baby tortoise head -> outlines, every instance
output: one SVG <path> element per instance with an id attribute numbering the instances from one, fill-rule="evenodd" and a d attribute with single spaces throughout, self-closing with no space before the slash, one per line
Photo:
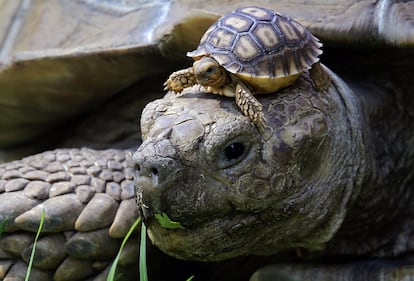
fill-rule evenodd
<path id="1" fill-rule="evenodd" d="M 224 68 L 214 59 L 210 57 L 205 56 L 200 59 L 195 61 L 193 65 L 194 73 L 197 83 L 203 86 L 208 87 L 212 87 L 217 89 L 223 86 L 228 83 L 228 79 L 227 74 Z"/>

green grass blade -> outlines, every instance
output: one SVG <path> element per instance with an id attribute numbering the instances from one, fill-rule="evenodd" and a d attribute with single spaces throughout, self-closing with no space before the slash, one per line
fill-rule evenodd
<path id="1" fill-rule="evenodd" d="M 35 239 L 33 245 L 29 262 L 28 267 L 25 278 L 25 281 L 29 281 L 29 279 L 31 271 L 35 253 L 35 251 L 38 239 L 40 235 L 44 223 L 45 217 L 45 213 L 43 208 L 42 210 L 40 222 Z"/>
<path id="2" fill-rule="evenodd" d="M 139 265 L 140 277 L 140 281 L 148 281 L 147 267 L 146 260 L 146 227 L 144 223 L 142 223 L 141 232 L 140 254 Z"/>
<path id="3" fill-rule="evenodd" d="M 181 224 L 180 222 L 175 222 L 170 219 L 166 213 L 159 213 L 155 214 L 155 217 L 158 221 L 162 227 L 169 229 L 185 229 Z"/>
<path id="4" fill-rule="evenodd" d="M 192 281 L 194 277 L 194 275 L 192 276 L 191 276 L 185 281 Z"/>
<path id="5" fill-rule="evenodd" d="M 136 229 L 137 225 L 141 222 L 141 218 L 139 216 L 137 219 L 130 228 L 128 232 L 124 238 L 122 242 L 118 253 L 114 260 L 107 277 L 107 281 L 114 281 L 115 279 L 116 267 L 117 269 L 118 262 L 122 252 L 129 238 L 132 234 L 132 232 Z"/>

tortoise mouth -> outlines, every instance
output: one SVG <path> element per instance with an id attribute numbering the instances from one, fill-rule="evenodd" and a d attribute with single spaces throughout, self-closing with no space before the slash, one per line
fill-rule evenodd
<path id="1" fill-rule="evenodd" d="M 176 230 L 172 227 L 165 226 L 165 223 L 178 224 L 182 226 L 178 229 L 184 229 L 190 232 L 204 227 L 203 226 L 207 223 L 214 220 L 217 221 L 230 221 L 238 215 L 232 209 L 225 212 L 204 211 L 200 211 L 188 212 L 177 210 L 174 212 L 169 209 L 158 210 L 156 211 L 152 208 L 144 204 L 139 206 L 140 212 L 142 212 L 144 220 L 148 227 L 160 227 L 164 228 L 168 230 Z"/>
<path id="2" fill-rule="evenodd" d="M 260 223 L 259 217 L 255 215 L 241 215 L 227 214 L 216 218 L 207 217 L 203 220 L 199 220 L 189 223 L 181 221 L 184 228 L 170 229 L 164 227 L 154 218 L 145 221 L 147 228 L 149 237 L 154 244 L 167 254 L 183 260 L 208 261 L 219 261 L 236 257 L 250 254 L 248 251 L 249 247 L 241 246 L 249 235 L 241 235 L 241 233 L 248 232 L 252 223 Z"/>
<path id="3" fill-rule="evenodd" d="M 229 195 L 231 188 L 223 178 L 211 175 L 198 169 L 181 167 L 180 169 L 170 171 L 167 177 L 160 180 L 145 176 L 137 176 L 135 179 L 137 202 L 139 210 L 145 222 L 151 225 L 156 225 L 161 216 L 166 222 L 179 223 L 184 227 L 190 229 L 197 228 L 197 226 L 213 219 L 228 215 L 233 213 L 235 208 L 232 203 Z"/>
<path id="4" fill-rule="evenodd" d="M 231 221 L 233 217 L 238 216 L 234 208 L 230 202 L 222 202 L 220 209 L 211 207 L 211 209 L 202 208 L 198 209 L 193 206 L 189 205 L 191 209 L 187 207 L 174 207 L 178 204 L 170 204 L 168 200 L 162 200 L 166 197 L 158 197 L 150 202 L 141 199 L 143 197 L 138 195 L 138 207 L 144 222 L 149 228 L 158 228 L 158 227 L 166 229 L 167 231 L 179 229 L 184 229 L 189 232 L 205 227 L 203 226 L 214 220 L 220 222 Z M 178 227 L 168 226 L 169 225 L 180 225 Z"/>

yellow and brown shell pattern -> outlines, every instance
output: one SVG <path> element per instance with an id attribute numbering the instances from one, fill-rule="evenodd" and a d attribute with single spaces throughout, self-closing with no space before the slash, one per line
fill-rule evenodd
<path id="1" fill-rule="evenodd" d="M 262 7 L 251 6 L 235 10 L 225 15 L 215 22 L 204 34 L 197 49 L 186 54 L 195 60 L 193 67 L 174 72 L 165 83 L 167 89 L 177 93 L 196 84 L 202 85 L 208 92 L 235 98 L 236 103 L 243 113 L 254 122 L 262 133 L 266 124 L 261 104 L 253 95 L 260 94 L 272 93 L 293 83 L 300 75 L 304 71 L 308 70 L 319 61 L 318 56 L 322 53 L 320 41 L 304 27 L 290 17 Z M 221 69 L 214 72 L 215 77 L 209 71 L 212 65 Z"/>
<path id="2" fill-rule="evenodd" d="M 322 45 L 316 37 L 310 33 L 307 29 L 287 15 L 283 15 L 263 7 L 252 6 L 238 9 L 225 15 L 209 28 L 203 36 L 197 49 L 186 54 L 196 60 L 203 56 L 209 56 L 213 58 L 229 72 L 234 74 L 250 84 L 254 89 L 256 93 L 271 93 L 287 85 L 279 85 L 287 83 L 282 81 L 291 76 L 295 76 L 292 80 L 296 79 L 297 75 L 308 69 L 319 60 L 318 56 L 323 52 L 319 49 Z M 294 81 L 287 81 L 288 85 Z"/>

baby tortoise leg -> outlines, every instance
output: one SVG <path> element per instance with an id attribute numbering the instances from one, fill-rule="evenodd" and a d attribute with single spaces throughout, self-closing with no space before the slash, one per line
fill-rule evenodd
<path id="1" fill-rule="evenodd" d="M 178 93 L 182 92 L 184 88 L 187 88 L 197 84 L 196 78 L 195 78 L 194 74 L 193 67 L 188 67 L 190 68 L 180 70 L 172 73 L 164 84 L 165 87 L 164 90 L 174 91 L 172 92 Z"/>
<path id="2" fill-rule="evenodd" d="M 235 91 L 235 97 L 236 103 L 243 113 L 245 115 L 255 124 L 261 133 L 265 132 L 266 125 L 265 118 L 263 112 L 263 105 L 253 96 L 248 87 L 241 83 L 237 83 Z"/>
<path id="3" fill-rule="evenodd" d="M 325 71 L 324 66 L 323 66 L 318 62 L 314 64 L 313 63 L 312 67 L 309 72 L 313 83 L 314 88 L 318 90 L 324 90 L 328 88 L 330 84 L 330 79 L 329 74 Z"/>
<path id="4" fill-rule="evenodd" d="M 208 93 L 219 95 L 227 97 L 235 97 L 235 93 L 234 86 L 230 85 L 226 85 L 226 86 L 219 88 L 214 88 L 209 86 L 206 88 L 205 88 Z"/>

